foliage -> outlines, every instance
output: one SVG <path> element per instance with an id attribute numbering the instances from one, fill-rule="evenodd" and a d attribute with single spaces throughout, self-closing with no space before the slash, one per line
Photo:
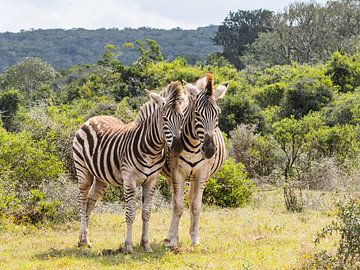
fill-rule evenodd
<path id="1" fill-rule="evenodd" d="M 353 41 L 360 33 L 360 6 L 358 0 L 341 0 L 337 1 L 329 1 L 324 5 L 314 2 L 294 2 L 286 9 L 272 18 L 273 32 L 262 33 L 258 39 L 251 45 L 245 55 L 245 62 L 248 64 L 266 64 L 270 65 L 279 64 L 290 64 L 295 61 L 299 63 L 312 63 L 326 60 L 330 58 L 332 53 L 337 51 L 344 52 L 352 51 Z"/>
<path id="2" fill-rule="evenodd" d="M 346 92 L 353 91 L 360 86 L 360 55 L 358 54 L 350 56 L 346 55 L 343 55 L 337 52 L 332 55 L 330 60 L 327 64 L 327 74 L 330 75 L 334 85 L 340 86 L 340 92 Z"/>
<path id="3" fill-rule="evenodd" d="M 285 156 L 282 167 L 284 179 L 284 197 L 287 210 L 300 212 L 303 208 L 301 200 L 301 192 L 296 192 L 295 188 L 301 188 L 301 185 L 296 187 L 295 182 L 295 166 L 305 151 L 306 145 L 306 141 L 308 133 L 320 127 L 324 122 L 315 114 L 305 116 L 302 120 L 297 120 L 293 118 L 285 118 L 280 121 L 273 124 L 273 135 L 275 140 L 279 145 Z"/>
<path id="4" fill-rule="evenodd" d="M 45 62 L 39 58 L 34 58 L 30 57 L 24 59 L 20 61 L 16 64 L 8 68 L 4 73 L 1 80 L 0 85 L 2 89 L 17 89 L 24 95 L 25 101 L 27 104 L 34 101 L 44 97 L 41 92 L 44 92 L 42 88 L 44 85 L 52 83 L 55 79 L 56 73 L 52 66 Z M 46 94 L 45 97 L 49 97 Z"/>
<path id="5" fill-rule="evenodd" d="M 230 93 L 225 96 L 224 99 L 219 101 L 219 105 L 222 109 L 222 113 L 220 114 L 219 125 L 221 130 L 227 133 L 235 128 L 238 124 L 242 123 L 247 124 L 257 124 L 261 130 L 263 123 L 263 118 L 260 113 L 260 109 L 254 103 L 247 95 L 240 93 L 231 94 L 230 90 Z"/>
<path id="6" fill-rule="evenodd" d="M 266 32 L 271 31 L 271 22 L 273 14 L 271 11 L 259 9 L 260 10 L 253 10 L 249 11 L 243 10 L 239 10 L 236 12 L 230 12 L 223 22 L 220 26 L 213 40 L 215 44 L 224 46 L 223 54 L 228 60 L 238 68 L 242 68 L 243 64 L 239 60 L 238 56 L 244 52 L 247 46 L 253 43 L 261 32 Z"/>
<path id="7" fill-rule="evenodd" d="M 332 126 L 336 124 L 349 124 L 356 125 L 360 123 L 360 87 L 353 92 L 349 92 L 341 94 L 337 94 L 331 105 L 327 107 L 322 110 L 324 115 L 327 120 L 328 125 Z"/>
<path id="8" fill-rule="evenodd" d="M 239 124 L 234 130 L 230 131 L 230 136 L 231 148 L 230 155 L 234 158 L 236 162 L 241 162 L 245 167 L 250 177 L 254 178 L 258 178 L 264 176 L 268 176 L 272 174 L 275 168 L 276 164 L 279 160 L 278 153 L 276 153 L 276 149 L 274 146 L 274 142 L 267 136 L 263 136 L 255 133 L 256 129 L 256 125 L 249 125 Z"/>
<path id="9" fill-rule="evenodd" d="M 330 157 L 334 157 L 337 162 L 341 164 L 348 160 L 355 160 L 359 153 L 360 148 L 357 130 L 355 126 L 350 125 L 336 125 L 332 127 L 326 126 L 319 127 L 318 129 L 312 131 L 308 136 L 307 141 L 308 139 L 309 156 L 314 155 L 313 159 L 318 158 Z"/>
<path id="10" fill-rule="evenodd" d="M 343 205 L 339 205 L 339 210 L 337 216 L 337 220 L 326 226 L 317 235 L 315 239 L 315 243 L 319 243 L 321 239 L 325 238 L 330 235 L 336 232 L 340 234 L 340 240 L 337 246 L 337 250 L 335 254 L 332 254 L 327 251 L 322 251 L 316 254 L 312 260 L 308 262 L 307 269 L 355 269 L 359 267 L 360 257 L 360 200 L 353 199 Z"/>
<path id="11" fill-rule="evenodd" d="M 292 70 L 292 76 L 291 80 L 288 84 L 282 103 L 283 110 L 282 114 L 288 117 L 293 116 L 298 119 L 312 111 L 318 111 L 330 102 L 332 98 L 332 82 L 324 73 L 321 69 L 318 69 L 306 67 L 295 66 Z"/>
<path id="12" fill-rule="evenodd" d="M 60 174 L 64 173 L 64 168 L 58 157 L 53 153 L 54 145 L 50 144 L 45 140 L 36 141 L 31 138 L 31 134 L 24 131 L 16 134 L 8 133 L 4 130 L 0 128 L 0 177 L 5 176 L 13 184 L 16 191 L 27 191 L 37 187 L 46 180 L 56 179 Z"/>
<path id="13" fill-rule="evenodd" d="M 213 177 L 208 180 L 204 193 L 204 202 L 208 204 L 212 204 L 217 205 L 223 207 L 238 207 L 242 206 L 250 201 L 251 197 L 254 190 L 254 185 L 252 181 L 248 178 L 245 168 L 241 163 L 236 163 L 232 158 L 228 158 L 224 163 L 222 167 Z"/>
<path id="14" fill-rule="evenodd" d="M 309 132 L 317 129 L 323 125 L 323 121 L 317 114 L 311 114 L 307 116 L 300 120 L 297 120 L 293 118 L 285 118 L 280 121 L 273 124 L 273 134 L 274 138 L 279 145 L 284 154 L 285 154 L 286 160 L 284 168 L 284 174 L 285 180 L 292 176 L 295 163 L 304 152 L 305 151 L 307 135 Z"/>
<path id="15" fill-rule="evenodd" d="M 8 90 L 3 93 L 0 93 L 0 114 L 3 124 L 4 128 L 8 131 L 14 130 L 15 128 L 15 117 L 16 113 L 18 110 L 20 101 L 19 92 L 15 90 Z"/>

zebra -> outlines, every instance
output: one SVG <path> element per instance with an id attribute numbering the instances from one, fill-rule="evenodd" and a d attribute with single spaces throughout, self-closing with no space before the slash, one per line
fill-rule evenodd
<path id="1" fill-rule="evenodd" d="M 141 245 L 147 253 L 152 251 L 149 243 L 148 230 L 152 199 L 160 171 L 164 164 L 167 150 L 175 157 L 179 155 L 182 150 L 180 142 L 181 127 L 183 120 L 182 105 L 184 98 L 184 89 L 179 82 L 171 82 L 161 94 L 148 91 L 150 100 L 143 105 L 136 120 L 127 125 L 112 116 L 96 116 L 86 121 L 76 133 L 73 143 L 73 156 L 79 185 L 80 231 L 78 245 L 92 247 L 88 237 L 88 230 L 89 216 L 97 201 L 109 185 L 116 186 L 123 185 L 125 201 L 125 212 L 127 228 L 124 253 L 133 253 L 132 242 L 132 226 L 135 216 L 135 192 L 136 186 L 142 185 L 142 232 Z"/>
<path id="2" fill-rule="evenodd" d="M 221 111 L 217 104 L 216 100 L 223 97 L 227 89 L 227 82 L 214 89 L 214 79 L 212 74 L 207 74 L 192 84 L 185 82 L 184 87 L 188 95 L 188 103 L 184 111 L 184 121 L 181 138 L 184 149 L 178 158 L 172 157 L 168 158 L 161 173 L 166 176 L 172 193 L 172 215 L 167 237 L 164 241 L 167 246 L 171 249 L 176 249 L 178 245 L 178 229 L 180 219 L 183 213 L 184 204 L 183 200 L 185 179 L 190 179 L 189 194 L 189 203 L 191 224 L 190 225 L 190 234 L 193 247 L 199 243 L 198 230 L 199 232 L 199 217 L 201 209 L 203 191 L 208 178 L 218 171 L 222 165 L 226 156 L 226 152 L 224 140 L 218 125 L 218 117 Z"/>

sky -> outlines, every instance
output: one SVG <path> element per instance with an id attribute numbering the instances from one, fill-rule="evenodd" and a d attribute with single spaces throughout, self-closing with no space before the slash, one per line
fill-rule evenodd
<path id="1" fill-rule="evenodd" d="M 101 28 L 115 28 L 122 29 L 127 27 L 131 28 L 146 27 L 168 29 L 179 27 L 183 29 L 196 29 L 197 27 L 211 25 L 220 25 L 224 20 L 230 11 L 260 9 L 269 9 L 279 13 L 294 0 L 186 0 L 179 0 L 175 1 L 169 0 L 77 0 L 0 0 L 0 32 L 17 32 L 21 30 L 57 28 L 67 29 L 76 28 L 96 29 Z M 316 2 L 325 3 L 327 0 L 319 0 Z"/>

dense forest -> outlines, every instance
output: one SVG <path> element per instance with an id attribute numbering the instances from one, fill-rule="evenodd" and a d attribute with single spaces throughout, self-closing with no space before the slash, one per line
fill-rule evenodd
<path id="1" fill-rule="evenodd" d="M 206 73 L 214 74 L 216 84 L 229 81 L 226 97 L 218 101 L 221 111 L 219 126 L 226 139 L 228 158 L 220 171 L 208 181 L 204 194 L 204 203 L 224 208 L 241 207 L 251 202 L 257 189 L 281 189 L 283 212 L 302 213 L 310 209 L 320 211 L 324 208 L 324 194 L 334 194 L 336 203 L 340 206 L 338 216 L 340 221 L 327 227 L 318 236 L 319 240 L 335 230 L 342 235 L 336 252 L 312 254 L 313 269 L 343 269 L 356 269 L 354 262 L 359 261 L 360 169 L 360 3 L 354 0 L 329 1 L 323 6 L 316 3 L 295 3 L 279 14 L 264 10 L 230 12 L 220 27 L 201 28 L 191 31 L 175 29 L 169 31 L 150 29 L 126 30 L 39 30 L 15 34 L 5 33 L 0 38 L 3 50 L 4 39 L 21 47 L 22 56 L 42 56 L 24 58 L 15 63 L 18 56 L 14 47 L 12 55 L 8 53 L 0 78 L 0 218 L 10 217 L 16 223 L 59 223 L 74 219 L 77 215 L 76 196 L 77 188 L 75 180 L 71 147 L 75 131 L 87 119 L 95 115 L 114 115 L 126 123 L 135 119 L 138 109 L 148 98 L 145 89 L 159 91 L 174 80 L 193 82 Z M 110 188 L 103 197 L 106 202 L 123 201 L 121 189 Z M 157 190 L 162 200 L 169 201 L 171 196 L 165 180 L 161 177 Z M 121 59 L 126 49 L 131 49 L 135 58 Z M 32 41 L 41 41 L 42 45 L 31 47 Z M 120 33 L 128 33 L 127 38 L 120 37 Z M 118 39 L 114 40 L 115 33 L 119 33 Z"/>
<path id="2" fill-rule="evenodd" d="M 221 47 L 213 44 L 212 40 L 218 28 L 217 26 L 210 26 L 206 27 L 200 27 L 195 30 L 185 30 L 178 28 L 169 30 L 146 28 L 145 27 L 136 29 L 127 28 L 122 30 L 116 29 L 99 29 L 95 30 L 77 29 L 65 30 L 61 29 L 57 29 L 22 31 L 18 33 L 0 33 L 0 72 L 22 58 L 31 56 L 34 57 L 39 57 L 50 64 L 57 69 L 67 68 L 76 64 L 82 64 L 95 63 L 102 56 L 104 44 L 105 45 L 110 43 L 120 47 L 125 43 L 137 40 L 153 39 L 157 41 L 161 47 L 165 60 L 172 60 L 179 56 L 183 56 L 191 63 L 205 60 L 208 55 L 220 51 Z M 126 65 L 131 63 L 136 59 L 138 55 L 136 51 L 130 48 L 122 48 L 120 52 L 120 59 Z"/>

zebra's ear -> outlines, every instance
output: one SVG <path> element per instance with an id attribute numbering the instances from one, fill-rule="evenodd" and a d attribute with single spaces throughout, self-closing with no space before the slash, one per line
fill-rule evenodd
<path id="1" fill-rule="evenodd" d="M 191 94 L 189 95 L 195 98 L 198 95 L 199 91 L 193 84 L 185 82 L 186 81 L 182 81 L 185 83 L 184 87 L 187 93 Z"/>
<path id="2" fill-rule="evenodd" d="M 226 82 L 222 84 L 217 87 L 215 91 L 215 97 L 216 99 L 220 99 L 224 97 L 227 89 L 228 83 L 229 82 Z"/>
<path id="3" fill-rule="evenodd" d="M 166 101 L 167 100 L 158 94 L 154 92 L 148 91 L 150 90 L 145 89 L 146 92 L 152 101 L 153 101 L 159 106 L 161 106 L 165 104 Z"/>

